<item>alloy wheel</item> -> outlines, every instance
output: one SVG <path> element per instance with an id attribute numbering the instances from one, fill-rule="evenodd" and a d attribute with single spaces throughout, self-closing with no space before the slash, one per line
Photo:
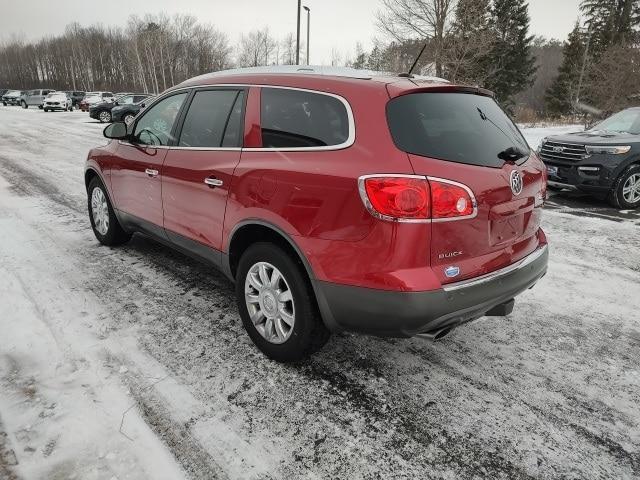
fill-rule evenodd
<path id="1" fill-rule="evenodd" d="M 99 118 L 102 123 L 107 123 L 111 121 L 111 114 L 107 111 L 103 111 L 99 114 Z"/>
<path id="2" fill-rule="evenodd" d="M 132 115 L 127 115 L 124 117 L 124 121 L 127 126 L 131 125 L 134 119 L 134 116 Z"/>
<path id="3" fill-rule="evenodd" d="M 92 216 L 96 230 L 103 236 L 107 234 L 109 227 L 109 211 L 106 196 L 100 187 L 95 187 L 92 193 L 91 204 Z"/>
<path id="4" fill-rule="evenodd" d="M 622 192 L 624 198 L 627 203 L 634 204 L 640 202 L 640 173 L 637 173 L 630 176 L 626 181 L 623 186 Z"/>
<path id="5" fill-rule="evenodd" d="M 281 344 L 287 341 L 292 334 L 295 322 L 295 307 L 291 289 L 283 274 L 274 266 L 266 262 L 258 262 L 249 269 L 245 281 L 245 300 L 249 315 L 256 330 L 269 342 L 275 344 Z"/>

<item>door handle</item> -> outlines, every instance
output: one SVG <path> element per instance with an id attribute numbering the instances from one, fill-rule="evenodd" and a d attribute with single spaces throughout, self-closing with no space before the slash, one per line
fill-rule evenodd
<path id="1" fill-rule="evenodd" d="M 213 177 L 209 177 L 204 180 L 204 183 L 208 185 L 209 187 L 213 188 L 222 186 L 224 182 L 221 180 Z"/>
<path id="2" fill-rule="evenodd" d="M 145 172 L 148 176 L 152 177 L 156 177 L 158 174 L 159 173 L 158 170 L 152 169 L 146 169 Z"/>

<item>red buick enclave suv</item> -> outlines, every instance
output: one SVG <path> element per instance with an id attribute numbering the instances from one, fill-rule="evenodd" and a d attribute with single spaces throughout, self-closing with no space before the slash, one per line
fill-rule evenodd
<path id="1" fill-rule="evenodd" d="M 137 231 L 213 264 L 235 282 L 238 308 L 248 335 L 265 354 L 278 361 L 296 361 L 324 346 L 331 332 L 347 330 L 383 336 L 440 338 L 453 328 L 482 316 L 503 316 L 512 312 L 515 296 L 534 285 L 547 272 L 547 240 L 539 225 L 547 186 L 544 166 L 487 90 L 453 85 L 439 79 L 393 76 L 348 70 L 291 67 L 276 69 L 246 69 L 199 76 L 161 94 L 128 128 L 123 122 L 109 125 L 103 134 L 113 141 L 88 153 L 85 175 L 91 224 L 98 240 L 107 245 L 123 244 Z"/>

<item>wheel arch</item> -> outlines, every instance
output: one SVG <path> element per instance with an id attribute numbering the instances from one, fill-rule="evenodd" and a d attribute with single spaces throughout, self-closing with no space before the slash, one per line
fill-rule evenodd
<path id="1" fill-rule="evenodd" d="M 227 246 L 226 259 L 223 263 L 223 271 L 231 280 L 235 281 L 238 263 L 242 253 L 254 243 L 260 241 L 272 241 L 292 256 L 292 258 L 302 266 L 306 272 L 322 319 L 326 327 L 333 332 L 338 332 L 342 330 L 335 320 L 323 291 L 319 286 L 310 263 L 298 245 L 287 233 L 277 226 L 265 221 L 256 219 L 242 221 L 232 229 Z"/>
<path id="2" fill-rule="evenodd" d="M 294 257 L 294 259 L 302 265 L 312 283 L 315 279 L 311 266 L 299 247 L 290 236 L 277 226 L 265 221 L 257 219 L 253 219 L 244 221 L 235 226 L 231 232 L 227 246 L 228 268 L 228 272 L 234 279 L 236 273 L 239 260 L 242 255 L 251 244 L 260 241 L 270 241 L 282 248 Z"/>

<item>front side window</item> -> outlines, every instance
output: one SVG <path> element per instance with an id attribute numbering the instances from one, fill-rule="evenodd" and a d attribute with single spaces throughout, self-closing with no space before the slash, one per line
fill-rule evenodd
<path id="1" fill-rule="evenodd" d="M 186 92 L 167 97 L 156 104 L 145 113 L 136 124 L 133 134 L 133 138 L 136 143 L 155 146 L 165 146 L 169 144 L 172 139 L 171 133 L 180 109 L 188 94 Z"/>
<path id="2" fill-rule="evenodd" d="M 130 95 L 126 95 L 128 96 L 123 96 L 117 99 L 118 104 L 123 105 L 130 104 L 134 102 L 134 97 Z"/>
<path id="3" fill-rule="evenodd" d="M 313 92 L 275 88 L 263 88 L 261 92 L 261 123 L 263 148 L 309 148 L 334 146 L 344 144 L 349 139 L 349 119 L 346 107 L 342 101 L 335 97 Z"/>
<path id="4" fill-rule="evenodd" d="M 240 92 L 233 90 L 212 90 L 208 91 L 198 91 L 194 96 L 185 119 L 180 138 L 179 146 L 187 147 L 212 148 L 221 147 L 226 131 L 230 126 L 230 114 Z M 232 125 L 231 128 L 237 129 L 237 125 Z"/>

